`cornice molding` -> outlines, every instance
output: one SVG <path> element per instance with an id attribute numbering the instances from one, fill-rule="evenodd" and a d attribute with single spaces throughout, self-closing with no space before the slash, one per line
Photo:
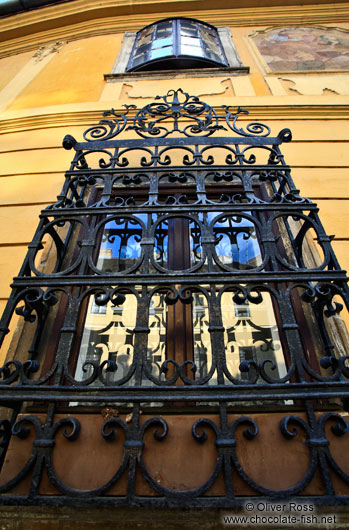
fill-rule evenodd
<path id="1" fill-rule="evenodd" d="M 288 119 L 298 120 L 311 119 L 349 119 L 349 106 L 348 99 L 344 96 L 336 96 L 342 100 L 335 104 L 332 97 L 327 103 L 317 104 L 311 104 L 299 101 L 296 104 L 294 100 L 288 104 L 272 101 L 273 97 L 267 97 L 251 98 L 230 98 L 229 105 L 234 106 L 241 106 L 250 112 L 250 116 L 246 120 L 257 119 L 266 121 Z M 10 133 L 22 132 L 47 128 L 79 126 L 83 128 L 98 123 L 102 116 L 102 112 L 112 106 L 112 102 L 103 102 L 91 109 L 82 108 L 74 110 L 54 107 L 51 112 L 48 108 L 42 110 L 38 109 L 31 113 L 18 112 L 4 113 L 0 121 L 0 135 Z M 117 110 L 114 105 L 116 112 L 121 113 L 125 111 L 122 107 Z M 218 109 L 218 105 L 212 104 L 213 108 Z M 70 104 L 62 107 L 72 107 Z M 315 96 L 319 99 L 324 96 Z M 314 97 L 310 98 L 314 101 Z M 279 100 L 282 98 L 274 98 Z"/>
<path id="2" fill-rule="evenodd" d="M 58 40 L 74 40 L 118 32 L 134 31 L 160 18 L 172 16 L 174 12 L 180 12 L 184 16 L 193 16 L 218 26 L 224 25 L 232 27 L 247 26 L 266 26 L 285 25 L 295 25 L 342 24 L 349 21 L 349 2 L 339 2 L 323 4 L 304 5 L 304 1 L 294 2 L 290 5 L 263 7 L 257 1 L 255 7 L 237 7 L 233 9 L 219 8 L 220 0 L 216 0 L 214 9 L 209 9 L 206 0 L 176 0 L 171 2 L 151 0 L 128 2 L 124 0 L 102 0 L 97 3 L 93 0 L 76 0 L 72 2 L 63 3 L 3 18 L 0 25 L 0 58 L 18 53 L 35 50 L 40 46 Z"/>

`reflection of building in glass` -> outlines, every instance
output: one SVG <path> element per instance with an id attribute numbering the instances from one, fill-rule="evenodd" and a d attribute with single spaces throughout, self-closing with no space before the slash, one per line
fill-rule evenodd
<path id="1" fill-rule="evenodd" d="M 133 331 L 135 326 L 136 316 L 136 308 L 134 296 L 128 295 L 124 306 L 115 306 L 108 304 L 98 306 L 93 296 L 90 297 L 89 305 L 82 335 L 77 365 L 75 374 L 76 380 L 82 380 L 87 378 L 92 374 L 92 369 L 87 365 L 84 370 L 84 363 L 88 363 L 92 361 L 99 365 L 107 361 L 113 361 L 118 365 L 115 378 L 112 373 L 108 375 L 109 380 L 116 378 L 118 380 L 126 376 L 133 360 L 133 348 L 134 338 Z M 93 308 L 97 307 L 102 310 L 97 313 Z"/>
<path id="2" fill-rule="evenodd" d="M 240 377 L 244 380 L 248 379 L 248 372 L 240 372 L 240 364 L 244 361 L 251 361 L 256 365 L 266 362 L 265 367 L 266 373 L 273 379 L 277 380 L 286 374 L 285 353 L 282 348 L 271 297 L 268 293 L 263 293 L 263 302 L 259 304 L 238 304 L 232 303 L 232 293 L 225 292 L 222 300 L 223 308 L 223 324 L 226 330 L 225 335 L 226 339 L 227 359 L 229 370 L 235 377 Z"/>
<path id="3" fill-rule="evenodd" d="M 106 272 L 113 272 L 128 269 L 136 262 L 140 255 L 140 243 L 141 228 L 138 221 L 120 218 L 113 221 L 106 222 L 102 230 L 102 241 L 98 256 L 97 264 L 97 268 Z"/>

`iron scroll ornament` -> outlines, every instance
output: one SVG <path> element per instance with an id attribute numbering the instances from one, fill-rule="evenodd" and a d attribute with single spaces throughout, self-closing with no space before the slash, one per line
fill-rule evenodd
<path id="1" fill-rule="evenodd" d="M 175 133 L 182 134 L 188 137 L 202 136 L 207 137 L 212 135 L 219 130 L 232 131 L 239 136 L 248 137 L 266 137 L 270 135 L 270 129 L 267 125 L 257 122 L 251 122 L 245 129 L 237 127 L 237 121 L 240 115 L 249 115 L 248 111 L 238 107 L 236 112 L 231 112 L 229 106 L 224 105 L 220 107 L 224 112 L 218 113 L 213 107 L 202 101 L 196 96 L 192 96 L 180 89 L 174 90 L 169 90 L 166 95 L 154 97 L 157 102 L 148 104 L 136 112 L 134 116 L 130 115 L 131 111 L 136 111 L 137 107 L 133 105 L 123 105 L 127 109 L 123 114 L 119 114 L 113 109 L 104 112 L 103 116 L 107 119 L 102 119 L 98 125 L 91 127 L 85 131 L 84 136 L 85 141 L 108 140 L 116 137 L 124 131 L 133 130 L 139 136 L 143 138 L 164 138 Z M 280 141 L 291 142 L 292 136 L 290 129 L 284 129 L 279 134 Z M 69 135 L 64 138 L 64 148 L 74 147 L 75 140 Z M 226 126 L 222 125 L 222 121 Z"/>
<path id="2" fill-rule="evenodd" d="M 115 443 L 122 432 L 125 438 L 123 456 L 119 464 L 111 463 L 113 473 L 107 482 L 90 489 L 79 489 L 72 487 L 60 478 L 55 467 L 54 455 L 56 443 L 59 437 L 64 437 L 70 444 L 80 439 L 81 422 L 76 417 L 63 417 L 51 426 L 44 425 L 38 417 L 30 415 L 23 416 L 13 425 L 12 434 L 21 440 L 27 439 L 31 431 L 35 434 L 31 454 L 18 474 L 5 484 L 0 486 L 0 494 L 14 487 L 31 471 L 41 456 L 49 480 L 61 495 L 61 500 L 66 501 L 70 497 L 80 501 L 75 503 L 84 506 L 83 500 L 102 504 L 105 499 L 107 504 L 126 505 L 126 498 L 107 495 L 127 469 L 130 486 L 134 489 L 137 470 L 158 496 L 147 498 L 145 505 L 161 506 L 167 500 L 175 505 L 182 505 L 185 501 L 194 506 L 210 506 L 210 497 L 201 498 L 215 483 L 223 469 L 233 469 L 246 484 L 256 493 L 270 499 L 286 499 L 303 491 L 314 477 L 319 460 L 325 460 L 332 472 L 348 484 L 349 476 L 336 462 L 331 452 L 326 424 L 331 423 L 331 432 L 337 437 L 341 437 L 347 432 L 348 426 L 346 420 L 338 414 L 329 411 L 321 415 L 312 427 L 303 418 L 295 415 L 286 415 L 279 423 L 280 434 L 287 440 L 295 439 L 302 433 L 306 440 L 308 449 L 306 467 L 297 482 L 289 488 L 275 489 L 258 483 L 240 461 L 239 446 L 248 444 L 258 437 L 260 428 L 257 422 L 249 416 L 240 416 L 222 428 L 209 418 L 202 417 L 196 420 L 192 426 L 192 436 L 199 445 L 213 443 L 208 441 L 208 430 L 212 431 L 217 453 L 217 459 L 209 477 L 201 484 L 191 489 L 173 489 L 163 486 L 148 470 L 144 456 L 151 437 L 146 438 L 146 431 L 152 431 L 154 440 L 163 444 L 171 430 L 164 418 L 154 416 L 148 419 L 139 427 L 133 422 L 129 425 L 124 419 L 117 417 L 109 418 L 103 423 L 100 434 L 107 444 Z M 232 484 L 231 488 L 221 500 L 221 506 L 229 507 L 234 496 Z M 141 504 L 145 498 L 134 496 L 134 501 Z"/>

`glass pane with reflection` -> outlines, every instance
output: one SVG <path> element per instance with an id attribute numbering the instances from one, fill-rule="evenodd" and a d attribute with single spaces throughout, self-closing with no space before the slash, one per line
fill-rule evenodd
<path id="1" fill-rule="evenodd" d="M 276 381 L 284 376 L 287 370 L 271 297 L 269 293 L 262 293 L 263 299 L 261 303 L 257 304 L 246 302 L 238 304 L 233 301 L 234 292 L 223 292 L 221 300 L 221 305 L 225 339 L 226 363 L 229 373 L 235 378 L 246 381 L 250 378 L 247 372 L 240 372 L 239 367 L 243 361 L 252 361 L 258 365 L 262 362 L 268 360 L 264 366 L 266 374 Z M 263 378 L 259 376 L 258 383 L 266 383 Z"/>
<path id="2" fill-rule="evenodd" d="M 180 23 L 180 31 L 181 35 L 185 35 L 189 36 L 196 37 L 198 32 L 197 28 L 197 24 L 193 22 L 181 20 Z"/>
<path id="3" fill-rule="evenodd" d="M 262 254 L 258 239 L 257 229 L 253 221 L 240 215 L 225 215 L 217 218 L 213 225 L 213 230 L 216 242 L 215 251 L 219 262 L 233 269 L 242 270 L 252 269 L 258 267 L 262 262 Z M 218 213 L 213 212 L 209 214 L 209 218 L 213 221 L 216 217 Z"/>
<path id="4" fill-rule="evenodd" d="M 172 46 L 172 38 L 159 38 L 153 41 L 153 49 L 155 49 L 168 46 Z"/>
<path id="5" fill-rule="evenodd" d="M 169 359 L 168 346 L 167 341 L 183 328 L 183 323 L 179 320 L 184 318 L 183 305 L 179 300 L 174 306 L 168 306 L 165 300 L 166 294 L 156 292 L 151 300 L 149 314 L 149 324 L 150 332 L 148 336 L 147 361 L 147 367 L 152 376 L 164 380 L 173 374 L 173 366 L 169 363 L 167 372 L 161 371 L 164 362 Z M 209 318 L 207 302 L 205 296 L 200 293 L 193 293 L 193 299 L 189 307 L 190 325 L 186 321 L 186 330 L 188 334 L 187 343 L 192 345 L 194 351 L 186 352 L 190 354 L 190 359 L 195 365 L 194 371 L 191 370 L 192 365 L 187 365 L 186 375 L 197 380 L 205 376 L 209 371 L 212 365 L 212 354 L 209 327 Z M 177 341 L 170 356 L 181 365 L 183 360 L 183 352 L 178 350 Z M 217 379 L 212 379 L 209 384 L 214 384 Z M 183 344 L 179 342 L 179 349 Z"/>
<path id="6" fill-rule="evenodd" d="M 162 57 L 171 56 L 172 54 L 172 46 L 165 46 L 167 47 L 153 49 L 151 53 L 151 59 L 156 59 Z"/>
<path id="7" fill-rule="evenodd" d="M 110 221 L 104 224 L 100 231 L 101 241 L 97 263 L 97 267 L 100 271 L 115 273 L 123 271 L 133 266 L 141 256 L 141 247 L 140 243 L 142 235 L 142 229 L 137 220 L 130 218 L 119 218 Z"/>
<path id="8" fill-rule="evenodd" d="M 94 295 L 90 295 L 86 316 L 75 374 L 75 378 L 80 381 L 86 379 L 92 375 L 93 371 L 92 366 L 86 365 L 84 368 L 84 364 L 93 362 L 100 366 L 104 361 L 114 361 L 118 369 L 114 372 L 105 372 L 104 375 L 108 381 L 120 380 L 127 375 L 133 360 L 134 336 L 133 330 L 136 324 L 136 315 L 137 311 L 136 298 L 133 294 L 126 293 L 124 303 L 119 306 L 114 305 L 110 302 L 104 305 L 99 305 Z M 102 383 L 97 379 L 93 384 L 98 385 Z"/>
<path id="9" fill-rule="evenodd" d="M 150 331 L 148 335 L 147 360 L 147 366 L 149 373 L 156 378 L 164 380 L 165 378 L 165 374 L 161 372 L 161 367 L 166 359 L 166 343 L 167 321 L 168 320 L 167 313 L 168 307 L 165 301 L 165 294 L 161 293 L 156 293 L 151 298 L 149 312 L 149 327 Z M 145 382 L 149 385 L 149 380 Z"/>
<path id="10" fill-rule="evenodd" d="M 206 297 L 202 294 L 198 293 L 193 293 L 192 313 L 193 317 L 194 361 L 197 370 L 194 378 L 199 379 L 205 376 L 210 371 L 212 364 L 212 359 L 211 340 L 209 330 L 209 315 Z M 216 384 L 216 378 L 209 379 L 209 384 Z"/>

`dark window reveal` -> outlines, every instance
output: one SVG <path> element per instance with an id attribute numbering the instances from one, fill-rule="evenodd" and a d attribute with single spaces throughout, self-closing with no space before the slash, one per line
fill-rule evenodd
<path id="1" fill-rule="evenodd" d="M 176 68 L 187 68 L 220 66 L 229 66 L 216 29 L 211 25 L 191 19 L 179 18 L 162 20 L 146 27 L 138 32 L 127 68 L 128 71 L 141 71 L 158 69 L 165 70 Z"/>

